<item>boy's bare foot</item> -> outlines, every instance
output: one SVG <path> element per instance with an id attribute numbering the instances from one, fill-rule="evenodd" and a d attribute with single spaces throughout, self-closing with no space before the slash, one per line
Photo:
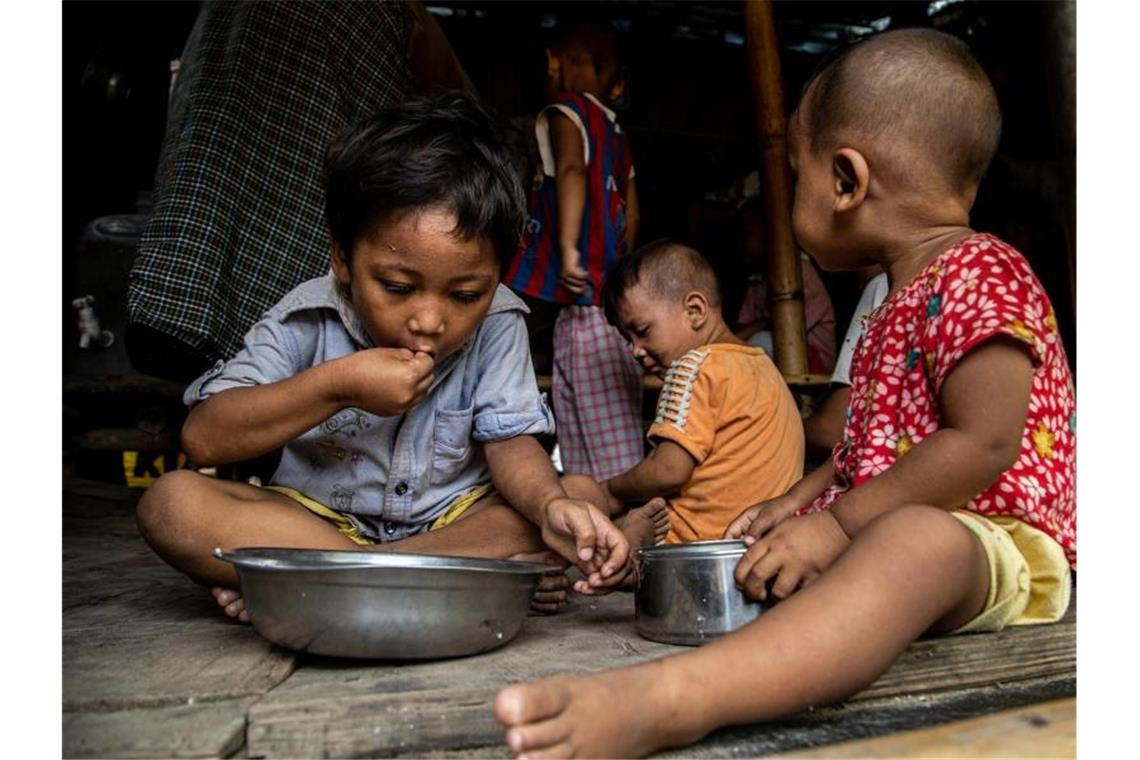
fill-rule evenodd
<path id="1" fill-rule="evenodd" d="M 642 757 L 662 747 L 690 742 L 700 737 L 675 736 L 668 707 L 646 703 L 668 690 L 659 677 L 659 662 L 585 676 L 558 677 L 506 687 L 495 697 L 494 710 L 497 720 L 507 728 L 506 743 L 515 757 Z"/>
<path id="2" fill-rule="evenodd" d="M 669 530 L 669 513 L 667 503 L 661 497 L 655 497 L 642 506 L 630 510 L 614 522 L 626 537 L 632 548 L 653 546 L 663 541 Z"/>
<path id="3" fill-rule="evenodd" d="M 239 621 L 247 624 L 250 620 L 248 612 L 244 609 L 244 601 L 239 592 L 235 590 L 219 587 L 211 587 L 211 593 L 219 605 L 229 617 L 235 618 Z"/>
<path id="4" fill-rule="evenodd" d="M 568 562 L 554 552 L 549 550 L 535 553 L 522 553 L 509 556 L 511 560 L 548 564 L 552 567 L 542 578 L 531 600 L 530 607 L 531 614 L 545 615 L 558 612 L 565 606 L 571 583 L 566 573 Z"/>

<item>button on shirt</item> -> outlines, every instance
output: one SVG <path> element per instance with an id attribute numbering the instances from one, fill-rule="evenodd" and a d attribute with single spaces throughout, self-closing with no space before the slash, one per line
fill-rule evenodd
<path id="1" fill-rule="evenodd" d="M 464 346 L 436 365 L 434 385 L 425 399 L 403 415 L 381 417 L 353 407 L 344 409 L 286 445 L 272 483 L 294 489 L 348 517 L 365 536 L 381 541 L 393 541 L 424 531 L 457 498 L 491 479 L 483 452 L 475 443 L 554 432 L 554 420 L 536 385 L 523 315 L 527 307 L 505 287 L 499 284 L 487 316 Z M 190 407 L 225 389 L 278 382 L 319 364 L 373 345 L 332 274 L 300 284 L 269 311 L 245 336 L 243 348 L 231 360 L 219 363 L 187 387 L 183 401 Z"/>

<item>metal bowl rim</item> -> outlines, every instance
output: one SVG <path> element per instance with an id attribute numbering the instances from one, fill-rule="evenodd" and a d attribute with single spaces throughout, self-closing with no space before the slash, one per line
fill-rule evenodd
<path id="1" fill-rule="evenodd" d="M 271 547 L 242 547 L 226 553 L 217 547 L 213 552 L 215 557 L 232 564 L 237 568 L 275 572 L 322 572 L 379 568 L 436 571 L 458 570 L 481 573 L 498 573 L 526 575 L 544 574 L 555 566 L 522 561 L 389 552 L 372 552 L 349 550 L 318 550 Z"/>
<path id="2" fill-rule="evenodd" d="M 697 541 L 680 544 L 660 544 L 650 547 L 642 547 L 637 550 L 638 557 L 647 560 L 671 560 L 716 558 L 729 556 L 742 555 L 747 550 L 747 546 L 742 539 L 726 539 L 722 540 Z"/>

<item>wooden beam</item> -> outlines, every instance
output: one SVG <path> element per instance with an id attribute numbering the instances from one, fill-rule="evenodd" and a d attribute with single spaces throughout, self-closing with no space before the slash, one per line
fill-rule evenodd
<path id="1" fill-rule="evenodd" d="M 761 152 L 760 174 L 765 228 L 767 232 L 769 298 L 771 302 L 772 326 L 776 364 L 785 376 L 808 374 L 807 349 L 801 263 L 791 224 L 792 188 L 786 148 L 786 121 L 778 45 L 770 0 L 743 0 L 747 46 Z"/>
<path id="2" fill-rule="evenodd" d="M 1076 753 L 1076 699 L 1071 698 L 1002 712 L 995 715 L 952 722 L 939 726 L 884 736 L 783 753 L 771 757 L 792 758 L 955 758 L 976 757 L 1073 758 Z"/>
<path id="3" fill-rule="evenodd" d="M 185 385 L 164 379 L 134 374 L 130 375 L 113 374 L 94 376 L 65 375 L 63 379 L 62 389 L 64 394 L 87 395 L 109 394 L 146 395 L 180 400 L 185 389 Z"/>
<path id="4" fill-rule="evenodd" d="M 82 450 L 159 452 L 178 452 L 180 443 L 179 437 L 175 432 L 167 430 L 150 432 L 136 428 L 103 428 L 86 431 L 74 437 L 73 442 L 76 447 Z"/>

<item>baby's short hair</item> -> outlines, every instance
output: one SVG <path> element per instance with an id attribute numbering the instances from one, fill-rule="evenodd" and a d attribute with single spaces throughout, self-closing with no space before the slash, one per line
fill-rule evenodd
<path id="1" fill-rule="evenodd" d="M 937 171 L 955 193 L 974 187 L 981 179 L 996 152 L 1001 130 L 1001 114 L 991 82 L 964 42 L 948 34 L 929 29 L 916 28 L 890 31 L 864 39 L 838 52 L 807 85 L 799 107 L 814 150 L 830 150 L 854 134 L 864 138 L 878 164 L 904 176 L 915 165 Z"/>
<path id="2" fill-rule="evenodd" d="M 441 205 L 453 212 L 457 221 L 454 233 L 464 238 L 487 237 L 490 241 L 503 268 L 516 251 L 526 219 L 525 196 L 503 130 L 484 108 L 464 95 L 450 94 L 438 97 L 414 99 L 383 110 L 340 135 L 327 149 L 324 166 L 325 217 L 331 236 L 348 259 L 355 244 L 381 224 L 410 211 Z"/>
<path id="3" fill-rule="evenodd" d="M 603 304 L 607 320 L 614 326 L 619 326 L 617 312 L 619 303 L 629 289 L 640 284 L 656 297 L 679 301 L 688 293 L 695 290 L 703 293 L 713 308 L 720 308 L 721 295 L 716 276 L 710 264 L 697 250 L 671 239 L 662 239 L 647 244 L 620 259 L 606 278 L 603 289 Z"/>
<path id="4" fill-rule="evenodd" d="M 588 58 L 592 63 L 604 93 L 608 93 L 619 78 L 621 65 L 618 38 L 612 28 L 589 22 L 577 22 L 568 24 L 558 31 L 550 47 L 552 53 L 579 62 Z"/>

